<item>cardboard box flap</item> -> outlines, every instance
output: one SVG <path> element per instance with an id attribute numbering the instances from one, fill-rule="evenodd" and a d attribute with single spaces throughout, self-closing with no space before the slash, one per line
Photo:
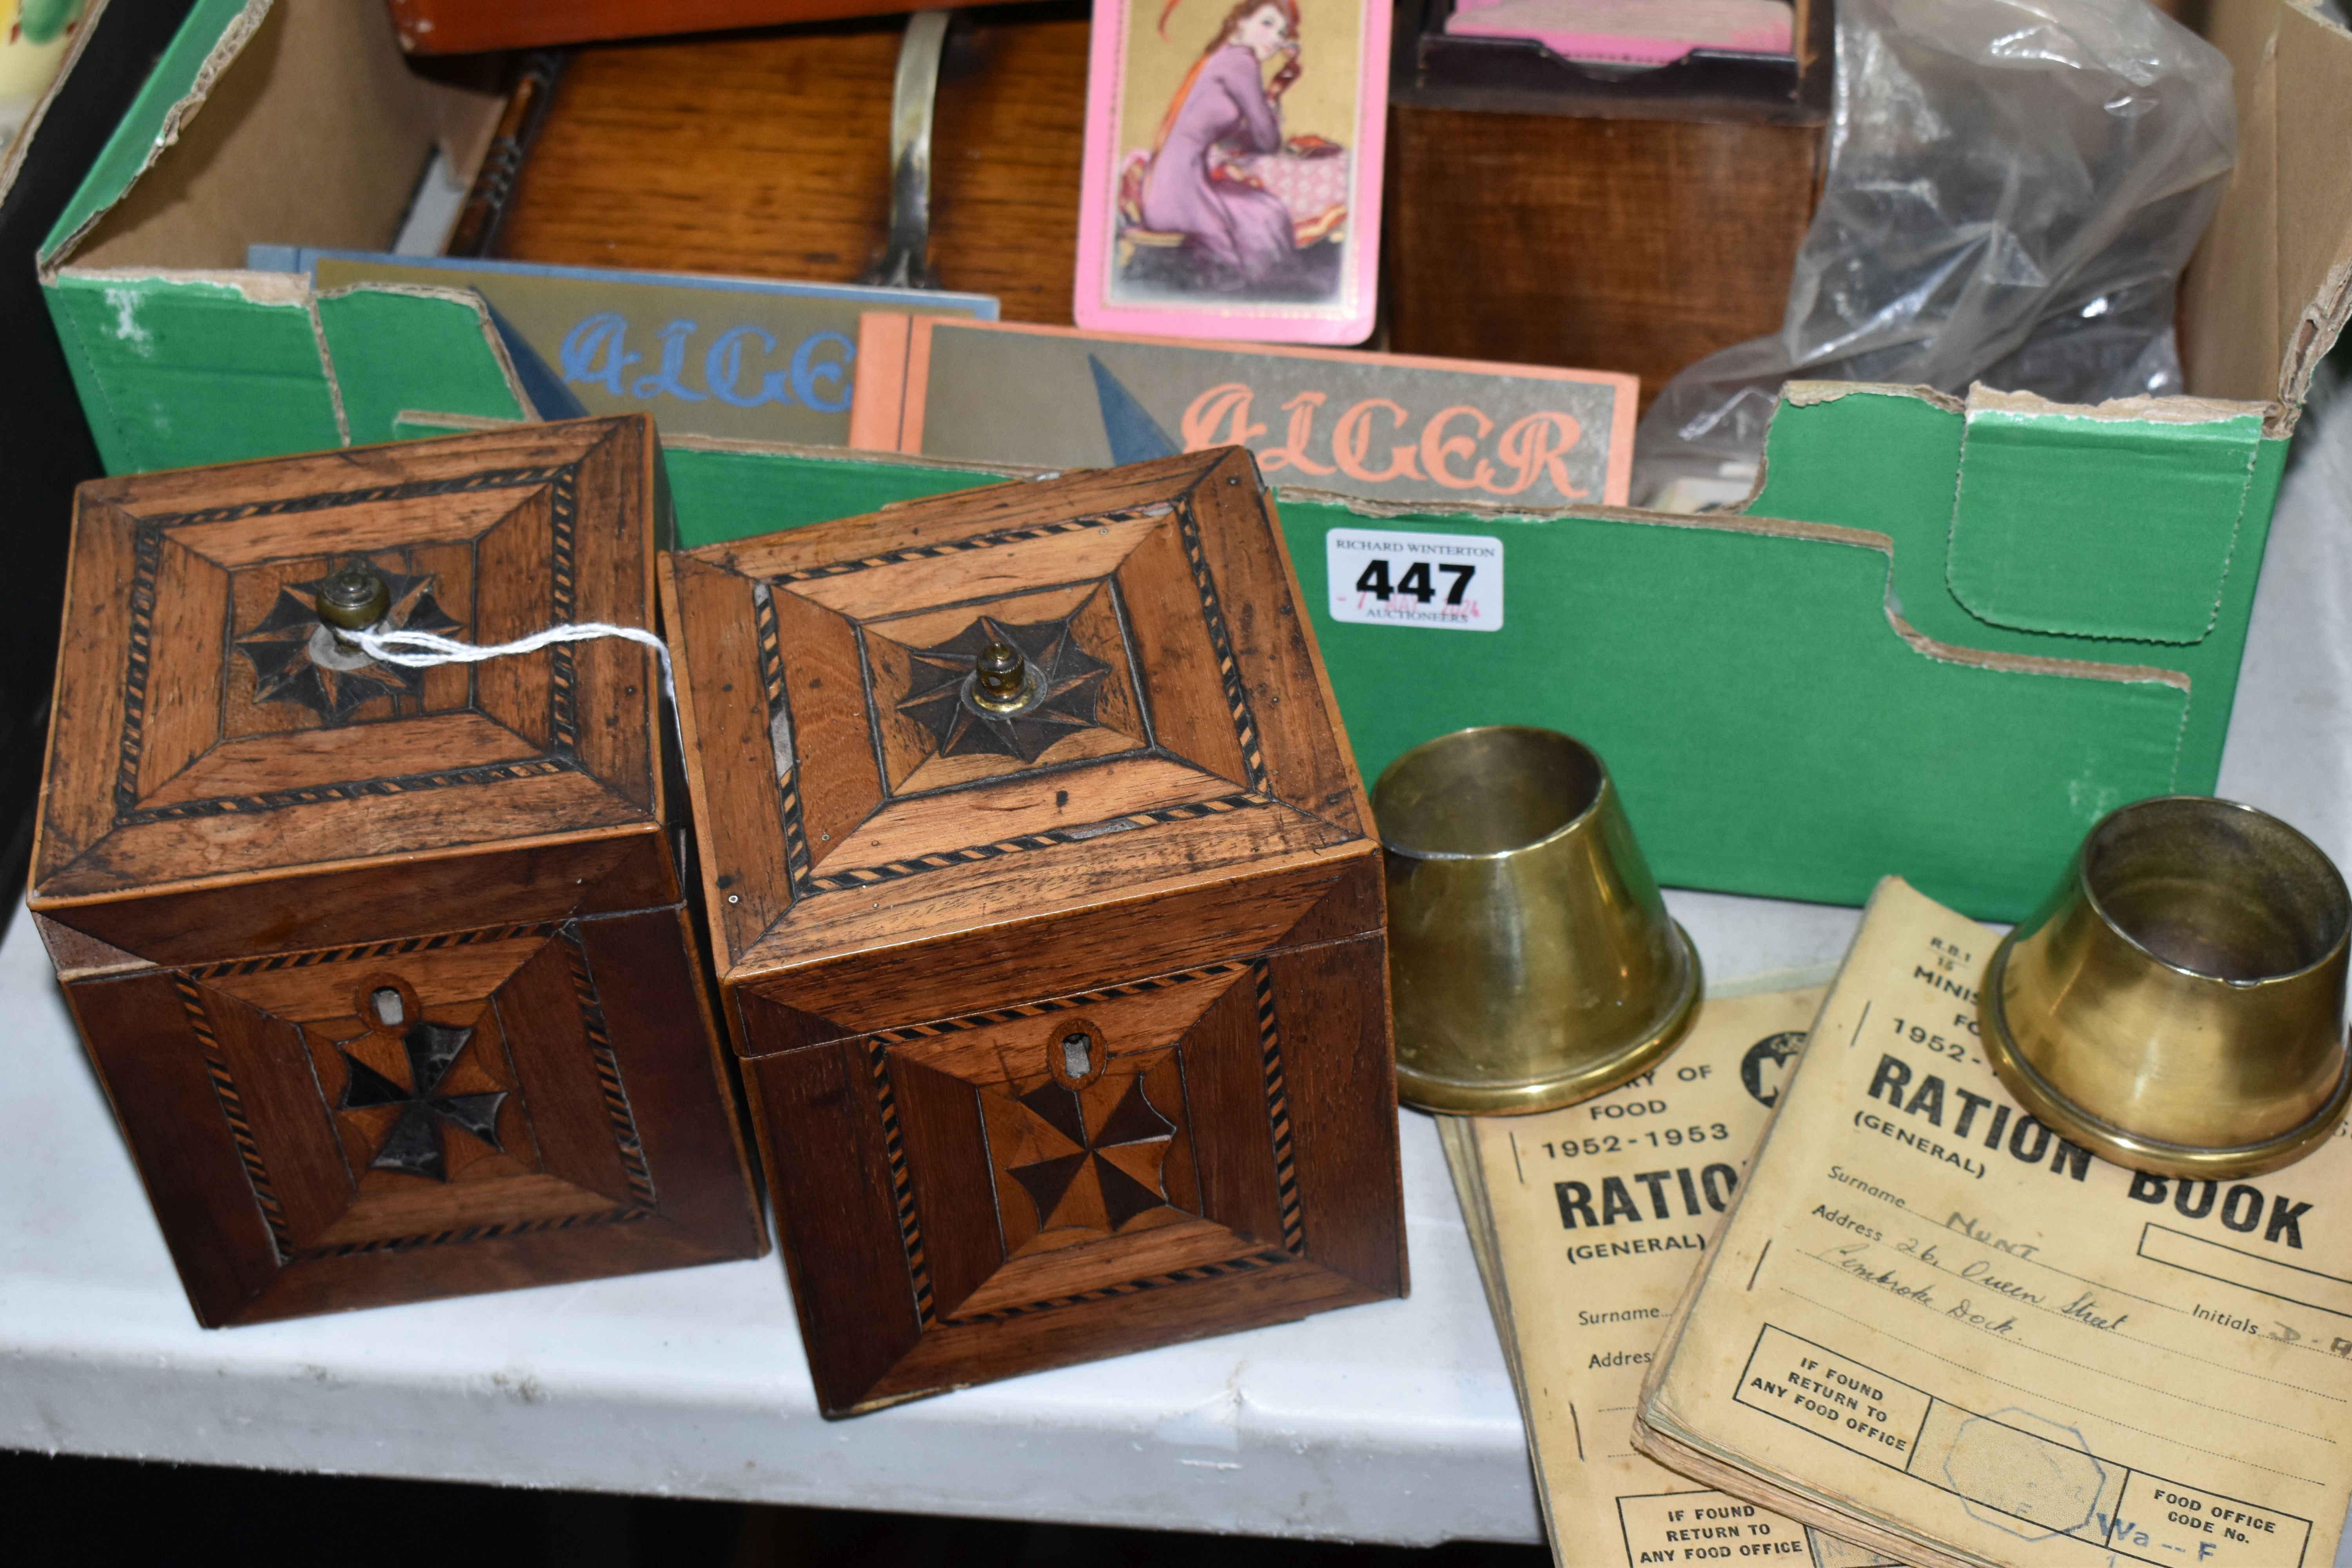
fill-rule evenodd
<path id="1" fill-rule="evenodd" d="M 389 244 L 414 184 L 437 147 L 463 172 L 475 167 L 493 131 L 502 100 L 486 85 L 425 77 L 406 66 L 382 8 L 365 5 L 271 5 L 268 0 L 200 0 L 48 237 L 40 260 L 46 275 L 71 260 L 92 266 L 239 267 L 257 238 L 373 249 Z"/>
<path id="2" fill-rule="evenodd" d="M 198 0 L 49 235 L 39 258 L 46 291 L 103 461 L 113 473 L 177 468 L 394 438 L 395 414 L 415 405 L 499 419 L 535 416 L 482 301 L 468 289 L 378 287 L 318 297 L 303 279 L 240 269 L 256 237 L 375 246 L 387 242 L 419 174 L 438 148 L 466 169 L 479 160 L 500 105 L 498 93 L 410 70 L 378 8 L 346 5 L 272 5 L 269 0 Z"/>
<path id="3" fill-rule="evenodd" d="M 2288 443 L 2267 437 L 2255 443 L 2241 500 L 2231 492 L 2237 523 L 2230 570 L 2220 581 L 2221 606 L 2211 632 L 2190 643 L 2164 644 L 2136 638 L 2027 629 L 1995 624 L 1970 611 L 1953 588 L 1948 564 L 1968 421 L 1965 403 L 1925 388 L 1844 383 L 1791 383 L 1769 426 L 1763 484 L 1745 510 L 1749 514 L 1874 531 L 1892 542 L 1889 608 L 1923 635 L 1948 646 L 2021 658 L 2161 666 L 2188 679 L 2196 696 L 2177 735 L 2176 788 L 2209 790 L 2217 769 L 2242 652 L 2244 630 Z M 2210 418 L 2214 404 L 2180 398 L 2173 405 Z M 2090 599 L 2068 599 L 2073 619 L 2087 622 Z M 2179 427 L 2141 423 L 2142 434 Z M 2237 405 L 2240 416 L 2253 417 L 2260 406 Z"/>
<path id="4" fill-rule="evenodd" d="M 325 339 L 306 290 L 264 286 L 252 275 L 78 269 L 46 291 L 101 458 L 113 472 L 192 466 L 233 458 L 317 449 L 347 444 L 347 427 L 326 358 Z M 164 353 L 163 347 L 193 344 L 203 352 Z"/>
<path id="5" fill-rule="evenodd" d="M 482 301 L 470 290 L 370 285 L 319 296 L 296 274 L 76 267 L 56 273 L 45 291 L 101 458 L 111 473 L 149 471 L 396 439 L 395 416 L 404 407 L 428 406 L 451 414 L 499 419 L 538 418 Z"/>
<path id="6" fill-rule="evenodd" d="M 121 199 L 141 174 L 179 140 L 184 127 L 203 105 L 215 81 L 251 38 L 269 11 L 269 0 L 196 0 L 193 9 L 44 242 L 39 261 L 45 271 L 62 261 L 87 230 Z"/>
<path id="7" fill-rule="evenodd" d="M 488 309 L 474 291 L 400 285 L 362 285 L 318 295 L 315 301 L 328 351 L 327 363 L 345 410 L 351 445 L 398 440 L 395 419 L 404 408 L 431 405 L 436 412 L 493 419 L 559 416 L 577 410 L 535 409 Z"/>
<path id="8" fill-rule="evenodd" d="M 2192 398 L 2125 399 L 2090 407 L 2056 405 L 2029 395 L 1999 393 L 1979 386 L 1969 396 L 1947 563 L 1951 593 L 1969 612 L 1990 625 L 2068 636 L 2189 644 L 2204 639 L 2215 623 L 2263 435 L 2264 406 Z"/>
<path id="9" fill-rule="evenodd" d="M 2211 0 L 2203 31 L 2232 61 L 2239 126 L 2238 165 L 2184 280 L 2181 347 L 2189 392 L 2203 396 L 2276 401 L 2271 434 L 2288 435 L 2315 365 L 2332 346 L 2352 310 L 2352 33 L 2284 0 Z"/>

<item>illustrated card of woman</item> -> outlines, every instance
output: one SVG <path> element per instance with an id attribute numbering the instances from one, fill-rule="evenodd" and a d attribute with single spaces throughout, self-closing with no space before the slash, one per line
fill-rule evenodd
<path id="1" fill-rule="evenodd" d="M 1080 327 L 1168 336 L 1332 344 L 1356 344 L 1370 334 L 1374 318 L 1391 7 L 1388 0 L 1095 0 L 1075 315 Z"/>

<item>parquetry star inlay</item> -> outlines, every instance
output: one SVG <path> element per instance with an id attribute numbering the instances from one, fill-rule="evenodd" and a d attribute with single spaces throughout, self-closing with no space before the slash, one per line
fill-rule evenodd
<path id="1" fill-rule="evenodd" d="M 1160 1172 L 1177 1128 L 1150 1103 L 1138 1076 L 1097 1127 L 1088 1128 L 1079 1095 L 1052 1080 L 1019 1097 L 1019 1102 L 1051 1131 L 1039 1136 L 1040 1146 L 1064 1143 L 1069 1151 L 1008 1170 L 1035 1204 L 1040 1231 L 1072 1224 L 1069 1210 L 1093 1211 L 1085 1200 L 1099 1194 L 1100 1210 L 1113 1233 L 1139 1215 L 1167 1205 Z"/>
<path id="2" fill-rule="evenodd" d="M 322 579 L 282 584 L 272 608 L 257 625 L 236 640 L 236 646 L 256 670 L 256 702 L 282 701 L 307 707 L 331 723 L 342 721 L 365 704 L 382 697 L 422 697 L 424 670 L 365 661 L 350 669 L 318 662 L 318 638 L 330 636 L 317 616 L 316 599 Z M 392 607 L 387 619 L 402 629 L 446 635 L 462 625 L 444 613 L 429 588 L 430 577 L 380 570 L 389 589 Z"/>
<path id="3" fill-rule="evenodd" d="M 425 1023 L 409 1027 L 401 1039 L 409 1068 L 410 1086 L 402 1088 L 340 1046 L 336 1047 L 350 1073 L 339 1110 L 349 1110 L 397 1105 L 401 1115 L 371 1160 L 369 1168 L 395 1171 L 446 1183 L 448 1178 L 439 1125 L 446 1123 L 503 1153 L 497 1128 L 498 1116 L 507 1090 L 440 1097 L 434 1092 L 446 1080 L 473 1038 L 475 1029 Z"/>
<path id="4" fill-rule="evenodd" d="M 1052 621 L 1015 626 L 983 615 L 946 645 L 913 651 L 910 693 L 896 708 L 929 729 L 939 755 L 1000 754 L 1032 763 L 1073 731 L 1094 726 L 1102 687 L 1110 667 L 1078 647 L 1071 634 L 1072 615 Z M 1042 677 L 1043 693 L 1035 706 L 1018 715 L 1000 716 L 982 712 L 963 700 L 963 688 L 982 651 L 992 641 L 1014 646 Z"/>

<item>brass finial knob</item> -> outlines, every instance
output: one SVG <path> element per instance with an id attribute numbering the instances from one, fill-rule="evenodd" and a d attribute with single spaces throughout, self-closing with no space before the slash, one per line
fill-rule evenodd
<path id="1" fill-rule="evenodd" d="M 971 700 L 979 706 L 992 711 L 1009 711 L 1021 708 L 1029 695 L 1025 662 L 1018 650 L 1003 642 L 991 642 L 982 650 L 976 661 Z"/>
<path id="2" fill-rule="evenodd" d="M 372 566 L 357 562 L 336 571 L 322 581 L 315 596 L 315 609 L 321 623 L 340 630 L 363 630 L 382 621 L 391 609 L 390 587 L 384 577 Z"/>

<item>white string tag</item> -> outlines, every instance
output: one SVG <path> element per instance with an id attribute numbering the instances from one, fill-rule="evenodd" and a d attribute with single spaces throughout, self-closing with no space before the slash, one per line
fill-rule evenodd
<path id="1" fill-rule="evenodd" d="M 411 668 L 425 668 L 451 663 L 476 663 L 537 651 L 550 645 L 615 637 L 635 642 L 653 649 L 659 658 L 664 694 L 675 707 L 676 698 L 669 650 L 659 637 L 645 629 L 604 623 L 576 623 L 552 626 L 514 641 L 495 645 L 467 644 L 431 633 L 400 630 L 380 632 L 361 629 L 338 634 L 375 660 Z"/>

